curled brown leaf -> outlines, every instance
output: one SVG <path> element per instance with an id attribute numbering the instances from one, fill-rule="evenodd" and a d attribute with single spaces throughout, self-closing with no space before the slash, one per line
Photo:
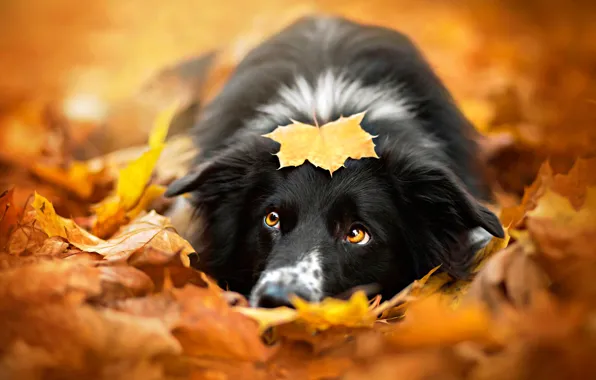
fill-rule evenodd
<path id="1" fill-rule="evenodd" d="M 499 312 L 505 307 L 523 307 L 531 303 L 534 293 L 548 288 L 550 281 L 542 269 L 536 262 L 534 258 L 528 255 L 520 244 L 514 244 L 491 257 L 473 280 L 469 290 L 465 297 L 464 303 L 482 301 L 494 312 Z"/>

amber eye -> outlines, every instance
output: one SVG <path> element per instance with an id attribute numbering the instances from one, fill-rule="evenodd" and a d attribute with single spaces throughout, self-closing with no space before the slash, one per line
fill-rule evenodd
<path id="1" fill-rule="evenodd" d="M 351 227 L 350 232 L 346 235 L 346 239 L 349 243 L 362 245 L 367 244 L 370 240 L 370 236 L 364 227 L 357 225 Z"/>
<path id="2" fill-rule="evenodd" d="M 275 212 L 269 212 L 264 219 L 264 223 L 269 227 L 275 228 L 279 228 L 280 220 L 279 214 Z"/>

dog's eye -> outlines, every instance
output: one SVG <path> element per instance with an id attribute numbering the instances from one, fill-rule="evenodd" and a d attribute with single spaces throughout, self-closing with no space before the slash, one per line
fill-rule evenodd
<path id="1" fill-rule="evenodd" d="M 273 211 L 269 213 L 265 216 L 264 221 L 265 225 L 272 228 L 279 228 L 280 223 L 280 219 L 279 214 Z"/>
<path id="2" fill-rule="evenodd" d="M 352 244 L 357 244 L 362 245 L 367 244 L 370 240 L 370 236 L 366 229 L 362 226 L 358 225 L 353 225 L 350 229 L 349 233 L 346 236 L 345 240 Z"/>

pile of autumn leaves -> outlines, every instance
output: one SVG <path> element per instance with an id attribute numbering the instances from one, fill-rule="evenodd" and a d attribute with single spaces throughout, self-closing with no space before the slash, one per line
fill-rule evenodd
<path id="1" fill-rule="evenodd" d="M 14 204 L 9 190 L 0 199 L 0 379 L 223 379 L 234 376 L 243 379 L 328 379 L 341 377 L 348 379 L 523 379 L 588 378 L 596 369 L 596 313 L 596 245 L 591 243 L 596 229 L 596 160 L 578 160 L 569 173 L 557 175 L 545 164 L 519 206 L 502 210 L 501 217 L 508 233 L 506 239 L 495 239 L 478 254 L 478 273 L 472 282 L 455 282 L 439 271 L 430 273 L 391 300 L 369 300 L 359 291 L 348 301 L 328 299 L 318 305 L 297 301 L 295 309 L 260 310 L 247 308 L 244 298 L 218 288 L 210 278 L 188 266 L 192 247 L 174 231 L 167 218 L 147 209 L 165 188 L 151 183 L 151 174 L 163 148 L 173 108 L 161 115 L 150 138 L 148 150 L 122 170 L 113 194 L 93 207 L 93 216 L 77 222 L 57 215 L 51 203 L 40 194 L 33 194 L 27 206 Z"/>

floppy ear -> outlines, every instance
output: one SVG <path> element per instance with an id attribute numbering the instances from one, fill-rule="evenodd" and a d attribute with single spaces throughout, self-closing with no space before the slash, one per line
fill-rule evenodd
<path id="1" fill-rule="evenodd" d="M 438 265 L 445 271 L 456 278 L 468 278 L 471 266 L 474 262 L 475 252 L 480 247 L 475 239 L 480 235 L 489 235 L 478 231 L 479 227 L 495 237 L 504 237 L 504 231 L 497 216 L 477 201 L 466 189 L 459 179 L 444 165 L 439 161 L 433 161 L 410 152 L 407 157 L 394 161 L 391 172 L 398 197 L 396 200 L 403 214 L 404 232 L 403 237 L 407 246 L 411 253 L 417 276 L 422 276 Z"/>
<path id="2" fill-rule="evenodd" d="M 245 261 L 250 259 L 250 255 L 235 256 L 239 242 L 246 228 L 251 222 L 251 208 L 255 206 L 250 200 L 254 191 L 263 187 L 263 182 L 267 183 L 267 177 L 262 174 L 276 169 L 276 156 L 272 155 L 269 149 L 258 140 L 254 142 L 249 139 L 245 139 L 236 145 L 228 147 L 217 154 L 207 158 L 193 171 L 172 183 L 166 191 L 166 196 L 172 197 L 186 193 L 192 193 L 192 202 L 201 227 L 195 235 L 188 237 L 200 256 L 198 267 L 216 278 L 222 278 L 250 267 Z M 270 144 L 263 137 L 264 144 Z"/>
<path id="3" fill-rule="evenodd" d="M 495 237 L 504 238 L 504 230 L 497 216 L 476 200 L 465 188 L 459 179 L 448 169 L 439 164 L 433 165 L 427 163 L 407 172 L 403 172 L 399 179 L 404 197 L 412 204 L 417 211 L 423 214 L 434 225 L 443 225 L 449 228 L 470 230 L 481 227 Z"/>
<path id="4" fill-rule="evenodd" d="M 172 182 L 168 187 L 164 195 L 166 197 L 173 197 L 188 193 L 198 188 L 199 184 L 203 182 L 206 177 L 207 178 L 215 165 L 214 161 L 207 161 L 196 168 L 184 176 Z"/>
<path id="5" fill-rule="evenodd" d="M 240 189 L 248 184 L 250 174 L 264 170 L 263 164 L 269 161 L 274 162 L 275 156 L 268 152 L 274 151 L 269 141 L 262 137 L 253 139 L 249 137 L 237 145 L 232 145 L 200 163 L 197 167 L 186 175 L 171 183 L 164 195 L 168 198 L 192 192 L 198 194 L 202 201 L 207 201 L 212 197 Z"/>

